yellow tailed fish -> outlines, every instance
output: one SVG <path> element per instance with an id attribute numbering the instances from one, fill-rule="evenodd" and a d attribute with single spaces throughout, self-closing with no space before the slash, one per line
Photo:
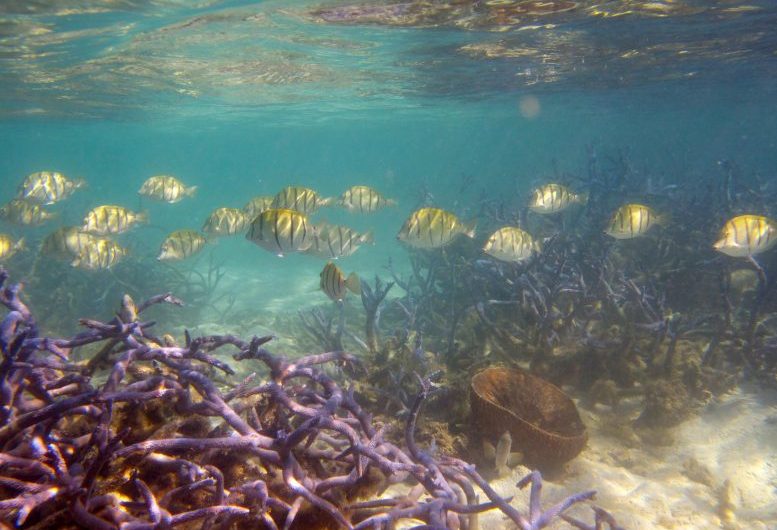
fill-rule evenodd
<path id="1" fill-rule="evenodd" d="M 500 260 L 510 262 L 522 262 L 532 257 L 535 252 L 539 252 L 539 246 L 538 242 L 534 240 L 530 234 L 517 227 L 507 226 L 501 228 L 493 233 L 488 239 L 483 247 L 483 251 L 493 257 Z"/>
<path id="2" fill-rule="evenodd" d="M 747 214 L 735 217 L 726 222 L 721 230 L 718 241 L 713 244 L 713 248 L 719 252 L 734 257 L 750 257 L 771 249 L 777 242 L 777 221 L 767 217 L 758 215 Z"/>
<path id="3" fill-rule="evenodd" d="M 184 229 L 172 232 L 165 239 L 160 247 L 160 252 L 156 259 L 162 261 L 171 260 L 180 260 L 185 259 L 201 251 L 207 242 L 206 238 L 198 232 L 193 230 Z"/>
<path id="4" fill-rule="evenodd" d="M 352 254 L 363 244 L 372 244 L 374 240 L 372 232 L 359 233 L 346 226 L 337 225 L 321 222 L 316 225 L 316 229 L 311 246 L 304 253 L 327 259 L 335 259 L 348 256 Z"/>
<path id="5" fill-rule="evenodd" d="M 621 206 L 612 216 L 605 233 L 616 239 L 631 239 L 645 235 L 653 226 L 664 223 L 664 219 L 660 216 L 651 208 L 644 205 L 632 203 Z"/>
<path id="6" fill-rule="evenodd" d="M 271 208 L 258 215 L 253 221 L 249 227 L 246 238 L 263 248 L 280 256 L 293 252 L 304 251 L 310 247 L 314 239 L 315 229 L 309 222 L 305 215 L 297 211 L 289 209 L 279 209 Z"/>
<path id="7" fill-rule="evenodd" d="M 438 208 L 430 207 L 424 207 L 412 213 L 405 222 L 396 238 L 416 248 L 430 249 L 442 247 L 452 242 L 456 236 L 462 234 L 472 238 L 475 233 L 475 223 L 464 223 L 454 214 Z"/>
<path id="8" fill-rule="evenodd" d="M 118 263 L 128 254 L 128 250 L 112 240 L 106 239 L 98 239 L 86 245 L 85 245 L 79 253 L 71 263 L 71 266 L 90 270 L 107 269 Z"/>
<path id="9" fill-rule="evenodd" d="M 94 208 L 88 212 L 84 218 L 83 231 L 99 235 L 115 234 L 119 234 L 127 231 L 136 225 L 148 222 L 148 216 L 146 212 L 134 212 L 122 206 L 110 205 L 103 205 Z"/>
<path id="10" fill-rule="evenodd" d="M 139 194 L 153 199 L 170 203 L 176 203 L 186 197 L 194 197 L 197 190 L 197 186 L 187 186 L 175 177 L 167 175 L 160 175 L 151 177 L 144 182 L 139 191 Z"/>
<path id="11" fill-rule="evenodd" d="M 329 205 L 333 200 L 330 198 L 321 198 L 318 193 L 311 189 L 299 186 L 287 186 L 278 193 L 273 199 L 271 207 L 275 209 L 291 209 L 307 215 L 314 212 L 320 207 Z"/>
<path id="12" fill-rule="evenodd" d="M 243 208 L 243 209 L 250 223 L 255 217 L 265 210 L 271 208 L 273 197 L 267 196 L 256 196 L 249 201 Z"/>
<path id="13" fill-rule="evenodd" d="M 28 226 L 35 226 L 40 225 L 56 216 L 56 214 L 44 210 L 40 205 L 21 199 L 13 199 L 0 209 L 0 218 L 13 223 Z"/>
<path id="14" fill-rule="evenodd" d="M 532 192 L 532 196 L 529 202 L 529 207 L 533 212 L 541 214 L 553 214 L 564 210 L 572 204 L 585 204 L 588 198 L 584 195 L 574 193 L 565 186 L 554 183 L 548 183 L 536 189 Z"/>
<path id="15" fill-rule="evenodd" d="M 19 186 L 17 196 L 43 205 L 49 205 L 62 200 L 69 196 L 76 190 L 84 186 L 87 183 L 82 179 L 76 179 L 72 180 L 58 172 L 42 171 L 33 173 L 27 176 Z"/>
<path id="16" fill-rule="evenodd" d="M 71 260 L 83 252 L 86 247 L 94 244 L 101 239 L 89 233 L 83 232 L 79 227 L 69 226 L 60 228 L 48 235 L 43 241 L 42 248 L 43 253 L 52 257 L 65 260 Z"/>
<path id="17" fill-rule="evenodd" d="M 320 287 L 329 298 L 336 302 L 343 300 L 349 290 L 356 294 L 361 294 L 361 282 L 359 277 L 353 271 L 347 278 L 342 271 L 333 262 L 328 262 L 324 267 L 320 274 Z"/>
<path id="18" fill-rule="evenodd" d="M 370 213 L 382 208 L 396 205 L 396 201 L 386 198 L 372 188 L 367 186 L 357 185 L 350 188 L 343 193 L 338 201 L 340 205 L 351 211 L 357 211 L 361 213 Z"/>
<path id="19" fill-rule="evenodd" d="M 16 241 L 10 236 L 6 234 L 0 234 L 0 260 L 8 259 L 18 252 L 25 249 L 25 241 L 23 237 Z"/>
<path id="20" fill-rule="evenodd" d="M 239 209 L 233 208 L 216 208 L 210 215 L 203 225 L 202 231 L 212 235 L 221 236 L 232 235 L 244 231 L 249 221 L 245 212 Z"/>

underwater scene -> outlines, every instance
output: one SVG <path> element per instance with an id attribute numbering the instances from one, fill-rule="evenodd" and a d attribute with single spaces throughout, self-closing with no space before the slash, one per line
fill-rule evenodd
<path id="1" fill-rule="evenodd" d="M 0 8 L 0 528 L 124 530 L 211 529 L 400 529 L 777 530 L 777 31 L 777 4 L 769 0 L 4 0 Z"/>

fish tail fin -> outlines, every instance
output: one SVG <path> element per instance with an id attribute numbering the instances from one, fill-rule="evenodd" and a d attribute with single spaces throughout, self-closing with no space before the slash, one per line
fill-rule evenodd
<path id="1" fill-rule="evenodd" d="M 196 186 L 191 186 L 186 188 L 185 190 L 185 194 L 190 197 L 195 197 L 198 189 L 198 186 L 194 185 Z"/>
<path id="2" fill-rule="evenodd" d="M 583 192 L 575 195 L 575 201 L 582 205 L 586 205 L 588 201 L 589 197 L 589 193 L 587 192 Z"/>
<path id="3" fill-rule="evenodd" d="M 473 219 L 463 224 L 464 232 L 463 232 L 466 236 L 470 238 L 474 238 L 476 233 L 477 224 L 477 220 Z"/>
<path id="4" fill-rule="evenodd" d="M 75 189 L 84 188 L 88 187 L 88 182 L 83 178 L 80 177 L 73 180 L 73 185 Z"/>
<path id="5" fill-rule="evenodd" d="M 395 207 L 399 204 L 398 203 L 395 199 L 386 199 L 386 203 L 385 203 L 387 207 Z"/>
<path id="6" fill-rule="evenodd" d="M 143 210 L 143 211 L 136 213 L 135 216 L 136 221 L 141 224 L 148 224 L 149 222 L 149 213 L 147 210 Z"/>
<path id="7" fill-rule="evenodd" d="M 361 280 L 359 276 L 355 272 L 351 272 L 347 278 L 345 282 L 346 287 L 352 292 L 356 294 L 361 295 Z"/>
<path id="8" fill-rule="evenodd" d="M 334 204 L 337 199 L 337 198 L 332 197 L 328 197 L 326 198 L 321 198 L 319 202 L 321 206 L 325 207 Z"/>
<path id="9" fill-rule="evenodd" d="M 13 248 L 17 251 L 21 251 L 26 249 L 26 244 L 25 239 L 26 238 L 22 237 L 14 244 Z"/>
<path id="10" fill-rule="evenodd" d="M 365 233 L 361 236 L 361 242 L 364 244 L 374 244 L 375 243 L 373 230 L 370 229 Z"/>
<path id="11" fill-rule="evenodd" d="M 671 224 L 672 218 L 672 214 L 668 212 L 663 212 L 658 214 L 656 218 L 656 224 L 660 225 L 661 227 L 665 227 Z"/>

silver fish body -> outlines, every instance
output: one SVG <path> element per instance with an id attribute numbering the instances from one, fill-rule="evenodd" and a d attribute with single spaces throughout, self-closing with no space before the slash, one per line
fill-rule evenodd
<path id="1" fill-rule="evenodd" d="M 347 278 L 342 270 L 333 263 L 329 261 L 324 267 L 320 274 L 320 286 L 322 290 L 328 297 L 334 301 L 342 301 L 349 290 L 357 294 L 361 294 L 361 282 L 359 276 L 352 272 Z"/>
<path id="2" fill-rule="evenodd" d="M 724 254 L 734 257 L 750 257 L 764 252 L 774 247 L 777 242 L 777 221 L 764 216 L 748 214 L 735 217 L 726 222 L 721 230 L 719 238 L 713 245 L 714 249 Z"/>
<path id="3" fill-rule="evenodd" d="M 541 214 L 553 214 L 564 210 L 574 203 L 583 204 L 586 202 L 586 196 L 574 193 L 568 187 L 555 183 L 549 183 L 538 188 L 533 191 L 529 203 L 529 207 L 533 212 Z"/>
<path id="4" fill-rule="evenodd" d="M 146 223 L 148 219 L 146 212 L 134 212 L 124 207 L 115 205 L 103 205 L 94 208 L 88 212 L 84 218 L 83 231 L 99 235 L 118 234 L 126 232 L 136 225 Z"/>
<path id="5" fill-rule="evenodd" d="M 425 249 L 439 248 L 449 244 L 459 235 L 465 235 L 469 237 L 474 237 L 475 229 L 474 223 L 468 224 L 461 221 L 454 214 L 438 208 L 430 207 L 424 207 L 412 213 L 405 222 L 397 235 L 397 239 L 404 242 L 413 247 Z"/>
<path id="6" fill-rule="evenodd" d="M 37 226 L 42 224 L 56 216 L 56 214 L 46 211 L 41 205 L 22 199 L 13 199 L 0 209 L 0 218 L 16 224 L 28 226 Z"/>
<path id="7" fill-rule="evenodd" d="M 329 205 L 333 200 L 330 198 L 323 198 L 316 192 L 309 188 L 298 186 L 287 186 L 278 193 L 273 199 L 271 206 L 274 209 L 290 209 L 308 215 L 314 212 L 321 207 Z"/>
<path id="8" fill-rule="evenodd" d="M 95 244 L 100 238 L 88 233 L 82 231 L 80 227 L 69 226 L 62 227 L 49 234 L 44 240 L 42 246 L 42 252 L 54 258 L 65 260 L 71 260 L 83 252 L 86 247 Z"/>
<path id="9" fill-rule="evenodd" d="M 84 179 L 77 179 L 71 180 L 59 172 L 45 171 L 32 173 L 26 177 L 19 186 L 17 196 L 24 199 L 43 205 L 49 205 L 62 200 L 68 197 L 76 190 L 85 185 Z"/>
<path id="10" fill-rule="evenodd" d="M 181 181 L 175 177 L 167 175 L 158 175 L 151 177 L 144 182 L 139 191 L 139 194 L 156 200 L 171 203 L 176 203 L 187 197 L 192 197 L 196 194 L 197 186 L 187 186 Z"/>
<path id="11" fill-rule="evenodd" d="M 271 208 L 263 212 L 254 219 L 249 227 L 246 238 L 259 246 L 280 256 L 293 252 L 305 251 L 311 246 L 315 234 L 315 230 L 308 220 L 307 216 L 297 211 L 289 209 L 279 209 Z"/>
<path id="12" fill-rule="evenodd" d="M 249 220 L 245 212 L 239 209 L 233 208 L 216 208 L 210 215 L 203 225 L 203 232 L 213 235 L 220 236 L 234 235 L 245 230 Z"/>
<path id="13" fill-rule="evenodd" d="M 207 242 L 207 239 L 201 234 L 193 230 L 184 229 L 172 232 L 165 239 L 160 247 L 160 252 L 156 259 L 161 261 L 170 260 L 183 260 L 201 251 Z"/>
<path id="14" fill-rule="evenodd" d="M 260 213 L 272 207 L 273 197 L 267 196 L 256 196 L 249 201 L 243 208 L 243 212 L 246 214 L 249 223 L 254 220 Z"/>
<path id="15" fill-rule="evenodd" d="M 532 236 L 525 231 L 517 227 L 507 226 L 501 228 L 493 233 L 488 239 L 483 248 L 483 251 L 493 257 L 502 261 L 513 262 L 521 262 L 529 259 L 539 250 L 539 246 Z"/>
<path id="16" fill-rule="evenodd" d="M 128 255 L 128 250 L 112 240 L 106 239 L 98 239 L 86 245 L 71 262 L 71 266 L 89 270 L 97 270 L 108 269 L 120 262 L 124 257 Z"/>
<path id="17" fill-rule="evenodd" d="M 621 206 L 612 216 L 605 233 L 616 239 L 631 239 L 643 236 L 653 227 L 663 223 L 662 218 L 650 207 L 640 204 L 631 203 Z"/>
<path id="18" fill-rule="evenodd" d="M 350 211 L 362 213 L 371 213 L 383 208 L 397 205 L 394 200 L 386 198 L 374 189 L 367 186 L 357 185 L 350 188 L 342 194 L 339 200 L 339 204 Z"/>
<path id="19" fill-rule="evenodd" d="M 0 234 L 0 261 L 9 259 L 19 251 L 25 249 L 25 241 L 23 237 L 18 240 L 15 240 L 10 236 L 6 234 Z"/>
<path id="20" fill-rule="evenodd" d="M 361 245 L 373 243 L 373 235 L 371 231 L 364 233 L 359 233 L 346 226 L 323 223 L 318 223 L 311 245 L 304 253 L 325 259 L 336 259 L 352 255 Z"/>

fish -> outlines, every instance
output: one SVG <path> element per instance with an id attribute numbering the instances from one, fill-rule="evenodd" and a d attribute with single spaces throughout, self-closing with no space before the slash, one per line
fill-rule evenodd
<path id="1" fill-rule="evenodd" d="M 58 229 L 48 235 L 43 241 L 41 250 L 45 254 L 60 259 L 67 260 L 71 260 L 83 252 L 86 247 L 95 244 L 100 238 L 91 234 L 82 231 L 80 227 L 70 226 L 66 226 Z"/>
<path id="2" fill-rule="evenodd" d="M 185 259 L 201 251 L 207 242 L 206 237 L 194 230 L 185 229 L 172 232 L 165 239 L 160 247 L 160 252 L 156 259 L 160 261 Z"/>
<path id="3" fill-rule="evenodd" d="M 57 216 L 56 214 L 45 210 L 41 205 L 22 199 L 13 199 L 0 209 L 0 218 L 16 224 L 31 226 L 35 226 L 40 225 Z"/>
<path id="4" fill-rule="evenodd" d="M 249 220 L 245 212 L 236 208 L 228 208 L 222 207 L 213 211 L 204 223 L 202 230 L 206 233 L 217 236 L 233 235 L 244 230 L 248 224 Z"/>
<path id="5" fill-rule="evenodd" d="M 127 231 L 136 225 L 148 222 L 148 214 L 145 212 L 134 212 L 124 207 L 115 205 L 101 205 L 90 210 L 83 219 L 82 231 L 99 235 L 116 234 L 122 233 Z"/>
<path id="6" fill-rule="evenodd" d="M 95 270 L 108 269 L 116 264 L 128 255 L 128 250 L 117 243 L 109 239 L 97 239 L 85 245 L 82 249 L 72 261 L 70 266 L 90 270 Z"/>
<path id="7" fill-rule="evenodd" d="M 138 308 L 132 297 L 128 294 L 124 294 L 121 301 L 121 304 L 117 313 L 117 317 L 124 323 L 132 323 L 138 321 Z"/>
<path id="8" fill-rule="evenodd" d="M 392 199 L 388 199 L 372 188 L 367 186 L 358 185 L 351 187 L 342 194 L 338 202 L 342 206 L 351 211 L 357 211 L 361 213 L 371 213 L 385 207 L 396 206 L 396 201 Z"/>
<path id="9" fill-rule="evenodd" d="M 17 198 L 24 199 L 43 205 L 51 205 L 68 197 L 76 190 L 86 185 L 85 179 L 69 179 L 59 172 L 45 171 L 28 174 L 18 187 Z"/>
<path id="10" fill-rule="evenodd" d="M 374 243 L 374 239 L 372 231 L 364 233 L 359 233 L 346 226 L 330 224 L 324 222 L 316 224 L 316 229 L 311 246 L 304 253 L 326 259 L 337 259 L 341 257 L 351 256 L 361 245 Z"/>
<path id="11" fill-rule="evenodd" d="M 320 274 L 320 286 L 323 292 L 331 299 L 336 302 L 343 300 L 346 295 L 348 290 L 356 294 L 361 294 L 361 281 L 358 275 L 353 272 L 349 274 L 347 278 L 340 268 L 336 266 L 333 262 L 329 261 L 324 267 Z"/>
<path id="12" fill-rule="evenodd" d="M 552 214 L 562 211 L 573 204 L 585 204 L 587 201 L 587 196 L 583 194 L 578 194 L 574 193 L 565 186 L 555 183 L 549 183 L 533 190 L 531 198 L 529 202 L 529 207 L 533 212 L 541 214 Z"/>
<path id="13" fill-rule="evenodd" d="M 187 197 L 194 197 L 198 188 L 197 186 L 187 186 L 175 177 L 167 175 L 159 175 L 148 178 L 143 184 L 138 192 L 139 194 L 153 199 L 170 203 L 176 203 Z"/>
<path id="14" fill-rule="evenodd" d="M 631 239 L 645 235 L 652 227 L 664 223 L 664 219 L 655 212 L 652 208 L 639 204 L 632 203 L 620 206 L 612 216 L 605 233 L 616 239 Z"/>
<path id="15" fill-rule="evenodd" d="M 450 243 L 460 234 L 473 238 L 475 234 L 475 223 L 464 223 L 454 214 L 438 208 L 430 207 L 423 207 L 412 213 L 405 222 L 397 235 L 397 239 L 417 248 L 430 249 L 442 247 Z"/>
<path id="16" fill-rule="evenodd" d="M 16 241 L 10 236 L 6 234 L 0 234 L 0 260 L 5 260 L 10 258 L 19 251 L 24 250 L 25 248 L 25 239 L 21 238 Z"/>
<path id="17" fill-rule="evenodd" d="M 251 222 L 258 215 L 265 210 L 269 209 L 271 206 L 274 198 L 269 196 L 256 196 L 249 201 L 243 208 L 243 210 L 248 218 L 248 222 Z"/>
<path id="18" fill-rule="evenodd" d="M 278 209 L 291 209 L 307 215 L 312 213 L 322 206 L 327 206 L 332 203 L 333 199 L 320 197 L 318 193 L 311 189 L 299 186 L 287 186 L 280 191 L 272 200 L 271 208 Z"/>
<path id="19" fill-rule="evenodd" d="M 483 247 L 483 251 L 487 254 L 502 261 L 513 262 L 522 262 L 532 257 L 535 252 L 540 252 L 539 243 L 527 232 L 517 227 L 507 226 L 499 229 L 490 236 Z"/>
<path id="20" fill-rule="evenodd" d="M 312 245 L 315 233 L 315 228 L 309 221 L 306 215 L 297 211 L 285 208 L 278 209 L 272 208 L 261 213 L 254 219 L 249 227 L 246 238 L 263 248 L 275 253 L 281 257 L 287 253 L 305 251 Z"/>
<path id="21" fill-rule="evenodd" d="M 733 218 L 726 222 L 720 232 L 719 239 L 713 244 L 713 248 L 719 252 L 734 257 L 751 257 L 771 249 L 777 242 L 777 221 L 761 215 L 745 214 Z"/>

